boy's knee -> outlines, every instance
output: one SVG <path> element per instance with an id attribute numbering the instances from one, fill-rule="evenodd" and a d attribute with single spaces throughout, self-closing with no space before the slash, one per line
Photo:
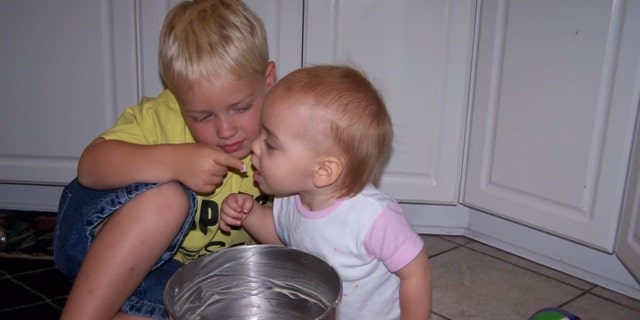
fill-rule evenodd
<path id="1" fill-rule="evenodd" d="M 141 193 L 132 198 L 117 210 L 117 214 L 142 223 L 151 224 L 162 221 L 163 223 L 171 225 L 174 224 L 178 225 L 186 219 L 190 210 L 190 200 L 189 195 L 184 187 L 179 182 L 169 182 L 157 186 Z"/>
<path id="2" fill-rule="evenodd" d="M 147 191 L 149 197 L 147 199 L 150 206 L 152 206 L 154 211 L 159 212 L 164 212 L 166 216 L 168 214 L 182 220 L 186 217 L 190 209 L 190 197 L 183 185 L 177 182 L 168 182 L 160 185 L 153 189 Z"/>

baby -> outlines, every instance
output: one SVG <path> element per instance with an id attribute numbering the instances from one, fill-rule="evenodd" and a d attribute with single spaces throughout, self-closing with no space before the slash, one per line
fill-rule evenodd
<path id="1" fill-rule="evenodd" d="M 221 230 L 230 230 L 232 226 L 242 226 L 260 243 L 283 244 L 321 257 L 336 269 L 341 278 L 343 294 L 337 310 L 337 319 L 428 319 L 431 311 L 431 269 L 421 238 L 412 230 L 396 201 L 376 188 L 373 184 L 378 178 L 390 152 L 393 134 L 392 123 L 381 96 L 363 74 L 348 66 L 315 66 L 294 71 L 276 84 L 265 97 L 261 119 L 262 136 L 252 144 L 252 162 L 255 169 L 254 178 L 264 192 L 275 195 L 273 207 L 260 205 L 253 197 L 242 194 L 231 194 L 222 204 Z"/>

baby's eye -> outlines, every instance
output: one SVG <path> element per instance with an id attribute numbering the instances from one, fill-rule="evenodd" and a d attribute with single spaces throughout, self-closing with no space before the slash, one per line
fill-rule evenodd
<path id="1" fill-rule="evenodd" d="M 275 146 L 267 139 L 264 140 L 264 144 L 266 148 L 266 149 L 270 150 L 274 150 L 275 148 Z"/>

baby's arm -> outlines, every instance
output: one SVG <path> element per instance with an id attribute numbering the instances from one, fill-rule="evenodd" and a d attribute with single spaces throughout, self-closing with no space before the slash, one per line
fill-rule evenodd
<path id="1" fill-rule="evenodd" d="M 420 320 L 429 319 L 431 311 L 431 267 L 427 256 L 423 249 L 425 245 L 419 235 L 415 233 L 402 213 L 402 208 L 395 202 L 391 202 L 380 214 L 367 234 L 367 251 L 373 256 L 381 260 L 389 270 L 393 271 L 401 280 L 399 294 L 402 320 L 413 319 Z"/>
<path id="2" fill-rule="evenodd" d="M 400 296 L 401 320 L 422 320 L 429 319 L 431 312 L 432 297 L 431 294 L 431 265 L 425 252 L 421 251 L 410 263 L 394 273 L 400 278 Z"/>
<path id="3" fill-rule="evenodd" d="M 268 206 L 263 206 L 257 203 L 252 196 L 246 194 L 236 193 L 228 196 L 224 201 L 221 207 L 220 229 L 227 232 L 231 230 L 231 226 L 241 226 L 259 242 L 265 244 L 270 244 L 283 245 L 275 230 L 272 207 Z"/>
<path id="4" fill-rule="evenodd" d="M 91 143 L 82 154 L 78 166 L 78 180 L 84 186 L 96 189 L 109 189 L 118 188 L 137 182 L 160 183 L 172 181 L 179 181 L 198 193 L 211 193 L 221 184 L 229 168 L 243 169 L 243 162 L 217 148 L 198 143 L 176 144 L 142 145 L 116 140 L 108 140 L 99 137 Z"/>

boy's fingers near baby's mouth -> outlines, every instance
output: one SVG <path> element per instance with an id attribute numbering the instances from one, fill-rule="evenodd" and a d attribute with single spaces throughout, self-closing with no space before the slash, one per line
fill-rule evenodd
<path id="1" fill-rule="evenodd" d="M 217 160 L 217 163 L 220 165 L 227 166 L 225 167 L 236 169 L 243 173 L 247 172 L 247 167 L 244 162 L 230 155 L 226 154 L 225 155 Z"/>

